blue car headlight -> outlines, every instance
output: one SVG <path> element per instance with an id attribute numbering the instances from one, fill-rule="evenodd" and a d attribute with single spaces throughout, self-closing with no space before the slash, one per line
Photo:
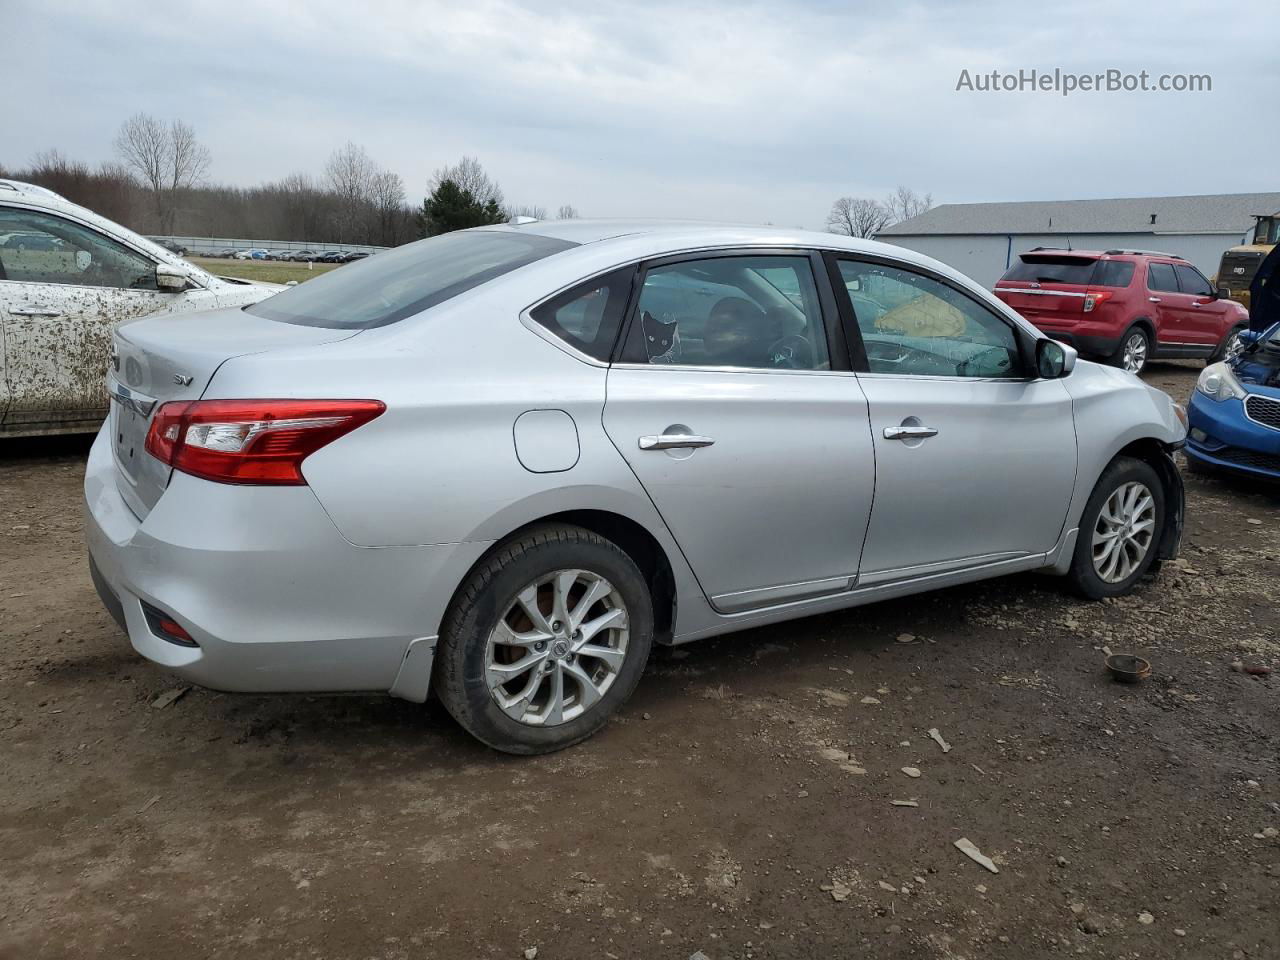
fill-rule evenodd
<path id="1" fill-rule="evenodd" d="M 1242 400 L 1248 395 L 1225 362 L 1219 362 L 1207 366 L 1199 376 L 1196 386 L 1196 391 L 1219 403 L 1233 397 Z"/>

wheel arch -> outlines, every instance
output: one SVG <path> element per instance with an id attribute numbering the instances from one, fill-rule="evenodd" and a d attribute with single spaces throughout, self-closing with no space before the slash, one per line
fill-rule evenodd
<path id="1" fill-rule="evenodd" d="M 1153 437 L 1142 437 L 1129 442 L 1114 455 L 1108 465 L 1121 457 L 1129 457 L 1146 463 L 1153 468 L 1162 481 L 1165 495 L 1165 517 L 1156 555 L 1157 560 L 1174 559 L 1177 555 L 1184 523 L 1185 503 L 1185 494 L 1180 472 L 1172 457 L 1174 447 Z"/>
<path id="2" fill-rule="evenodd" d="M 614 543 L 627 554 L 640 569 L 648 585 L 653 602 L 655 642 L 670 645 L 674 630 L 677 592 L 675 572 L 667 550 L 658 538 L 640 522 L 623 514 L 608 509 L 566 509 L 548 513 L 526 521 L 495 540 L 483 554 L 471 565 L 455 587 L 450 600 L 451 605 L 477 568 L 486 563 L 495 552 L 532 529 L 548 525 L 572 525 L 588 530 Z"/>
<path id="3" fill-rule="evenodd" d="M 1151 317 L 1144 315 L 1140 315 L 1132 319 L 1126 326 L 1120 340 L 1123 345 L 1124 338 L 1136 327 L 1142 327 L 1147 334 L 1151 342 L 1151 347 L 1154 349 L 1157 340 L 1156 331 L 1156 325 L 1154 321 Z"/>

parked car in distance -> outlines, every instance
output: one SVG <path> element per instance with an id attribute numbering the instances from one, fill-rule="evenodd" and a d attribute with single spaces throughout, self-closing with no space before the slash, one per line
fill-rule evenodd
<path id="1" fill-rule="evenodd" d="M 1051 337 L 1073 345 L 1083 354 L 1138 374 L 1150 359 L 1203 359 L 1212 363 L 1238 347 L 1237 334 L 1248 326 L 1247 310 L 1228 298 L 1228 290 L 1216 290 L 1195 266 L 1174 255 L 1132 250 L 1089 251 L 1037 248 L 1021 255 L 994 287 L 997 296 Z"/>
<path id="2" fill-rule="evenodd" d="M 176 255 L 185 257 L 188 252 L 185 247 L 175 241 L 166 239 L 155 241 L 163 248 Z"/>
<path id="3" fill-rule="evenodd" d="M 344 257 L 344 262 L 352 262 L 366 258 L 370 256 L 369 252 L 365 251 L 355 251 L 347 253 Z"/>
<path id="4" fill-rule="evenodd" d="M 51 192 L 16 181 L 0 180 L 0 236 L 9 238 L 0 244 L 0 437 L 97 431 L 109 407 L 105 385 L 114 328 L 122 321 L 161 311 L 168 316 L 216 307 L 236 307 L 264 299 L 282 287 L 214 276 L 154 243 Z"/>
<path id="5" fill-rule="evenodd" d="M 90 452 L 85 479 L 87 541 L 97 588 L 138 652 L 191 682 L 229 691 L 380 691 L 421 702 L 433 687 L 452 716 L 483 742 L 516 754 L 565 748 L 598 730 L 638 684 L 653 642 L 672 644 L 1029 569 L 1063 574 L 1088 598 L 1118 597 L 1179 547 L 1185 500 L 1171 452 L 1185 442 L 1185 413 L 1165 394 L 1120 371 L 1085 362 L 963 275 L 905 248 L 822 233 L 681 223 L 570 220 L 468 229 L 398 247 L 243 309 L 136 321 L 116 333 L 118 403 Z"/>
<path id="6" fill-rule="evenodd" d="M 306 262 L 313 261 L 317 255 L 315 251 L 305 249 L 303 250 L 294 250 L 290 251 L 288 259 L 294 262 Z"/>
<path id="7" fill-rule="evenodd" d="M 236 248 L 224 248 L 209 255 L 216 258 L 225 258 L 227 259 L 234 258 L 237 252 Z"/>
<path id="8" fill-rule="evenodd" d="M 1196 472 L 1227 471 L 1272 481 L 1280 480 L 1280 289 L 1273 280 L 1280 274 L 1280 247 L 1275 248 L 1262 260 L 1250 285 L 1250 330 L 1240 335 L 1240 350 L 1209 366 L 1201 373 L 1189 404 L 1189 434 L 1185 452 L 1189 467 Z"/>

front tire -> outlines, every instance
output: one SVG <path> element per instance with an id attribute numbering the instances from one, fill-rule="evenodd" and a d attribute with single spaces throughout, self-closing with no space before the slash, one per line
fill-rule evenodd
<path id="1" fill-rule="evenodd" d="M 1103 472 L 1084 510 L 1069 576 L 1077 590 L 1091 600 L 1128 594 L 1155 561 L 1165 516 L 1165 493 L 1159 474 L 1147 462 L 1127 457 L 1117 457 Z"/>
<path id="2" fill-rule="evenodd" d="M 1241 352 L 1243 345 L 1240 340 L 1240 334 L 1246 327 L 1238 326 L 1229 331 L 1213 354 L 1206 361 L 1206 365 L 1225 360 L 1231 359 Z"/>
<path id="3" fill-rule="evenodd" d="M 499 751 L 516 754 L 542 754 L 568 747 L 596 733 L 635 690 L 649 655 L 653 633 L 653 608 L 646 580 L 633 560 L 615 544 L 586 529 L 568 525 L 539 525 L 501 547 L 476 568 L 461 588 L 444 619 L 434 687 L 447 710 L 473 736 Z"/>
<path id="4" fill-rule="evenodd" d="M 1110 364 L 1137 375 L 1143 371 L 1150 357 L 1151 351 L 1151 337 L 1143 327 L 1136 326 L 1130 328 L 1123 336 L 1117 349 L 1110 359 Z"/>

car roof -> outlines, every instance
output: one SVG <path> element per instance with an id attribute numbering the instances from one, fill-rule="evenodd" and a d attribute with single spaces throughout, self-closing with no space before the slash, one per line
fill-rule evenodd
<path id="1" fill-rule="evenodd" d="M 1050 247 L 1039 247 L 1021 252 L 1019 256 L 1033 255 L 1038 256 L 1075 257 L 1086 259 L 1129 259 L 1136 260 L 1153 258 L 1185 262 L 1185 258 L 1176 254 L 1158 251 L 1127 248 L 1115 248 L 1104 250 L 1073 249 Z"/>
<path id="2" fill-rule="evenodd" d="M 894 259 L 952 271 L 931 258 L 895 244 L 806 229 L 691 220 L 627 219 L 573 219 L 552 221 L 534 221 L 485 227 L 477 229 L 530 233 L 585 245 L 613 241 L 634 241 L 657 250 L 665 247 L 673 251 L 695 247 L 768 246 L 842 250 L 890 257 Z"/>

